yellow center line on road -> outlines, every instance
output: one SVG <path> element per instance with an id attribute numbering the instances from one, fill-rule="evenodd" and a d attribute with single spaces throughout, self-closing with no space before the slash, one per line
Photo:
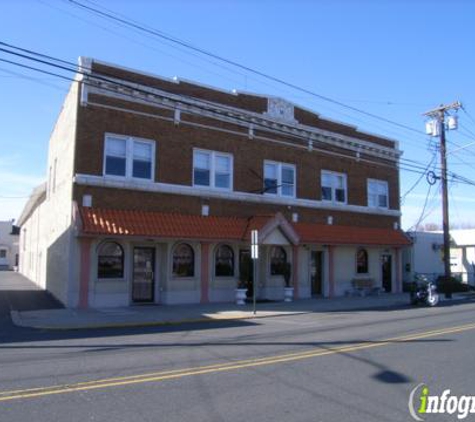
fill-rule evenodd
<path id="1" fill-rule="evenodd" d="M 315 348 L 306 351 L 237 361 L 197 367 L 127 376 L 95 380 L 91 381 L 34 388 L 5 391 L 0 391 L 0 402 L 17 400 L 90 390 L 105 389 L 107 388 L 177 379 L 191 376 L 223 372 L 247 368 L 297 361 L 316 357 L 347 353 L 367 349 L 385 346 L 393 344 L 408 342 L 430 337 L 441 336 L 475 329 L 475 324 L 467 324 L 459 326 L 422 332 L 398 337 L 390 338 L 379 341 L 369 341 L 332 348 Z"/>

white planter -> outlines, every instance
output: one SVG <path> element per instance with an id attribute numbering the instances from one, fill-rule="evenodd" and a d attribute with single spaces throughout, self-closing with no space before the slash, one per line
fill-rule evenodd
<path id="1" fill-rule="evenodd" d="M 294 288 L 292 287 L 284 287 L 284 302 L 292 302 L 293 300 L 294 292 Z"/>
<path id="2" fill-rule="evenodd" d="M 247 288 L 237 288 L 236 291 L 236 304 L 239 305 L 245 305 L 245 300 L 247 296 Z"/>

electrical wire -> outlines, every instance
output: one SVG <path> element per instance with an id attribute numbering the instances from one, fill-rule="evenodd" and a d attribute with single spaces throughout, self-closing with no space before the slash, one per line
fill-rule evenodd
<path id="1" fill-rule="evenodd" d="M 78 70 L 74 64 L 63 60 L 22 48 L 18 47 L 0 41 L 0 45 L 5 45 L 10 48 L 14 48 L 26 53 L 41 57 L 41 59 L 33 58 L 25 54 L 10 51 L 4 48 L 0 48 L 1 51 L 26 59 L 31 60 L 70 72 L 81 74 L 88 77 L 92 77 L 81 69 Z M 0 59 L 2 61 L 35 71 L 50 75 L 55 75 L 65 80 L 73 80 L 72 78 L 57 74 L 30 66 L 4 59 Z M 93 78 L 101 81 L 112 82 L 117 85 L 130 89 L 130 86 L 102 76 L 100 75 L 94 75 Z M 281 130 L 280 134 L 302 139 L 301 137 Z M 258 128 L 259 128 L 259 124 L 244 119 L 240 119 L 249 124 L 252 123 Z M 134 87 L 134 90 L 149 94 L 149 92 Z M 208 104 L 214 106 L 213 103 L 202 100 L 200 100 L 200 103 Z M 260 125 L 260 127 L 266 130 L 270 130 L 269 127 Z M 303 138 L 304 142 L 307 143 L 309 139 Z M 48 60 L 52 60 L 58 63 L 53 63 Z M 153 103 L 150 99 L 146 101 Z M 274 132 L 280 132 L 273 129 L 272 129 Z M 354 158 L 352 155 L 347 158 Z M 66 63 L 66 67 L 62 65 Z M 387 166 L 392 168 L 395 166 Z M 128 81 L 131 82 L 137 83 L 134 81 Z M 43 60 L 45 57 L 47 60 Z"/>
<path id="2" fill-rule="evenodd" d="M 426 168 L 424 172 L 422 172 L 418 179 L 416 181 L 402 196 L 400 201 L 400 205 L 402 206 L 407 196 L 416 188 L 423 178 L 423 177 L 427 175 L 427 172 L 429 169 L 434 163 L 437 156 L 437 154 L 433 153 L 432 157 Z"/>
<path id="3" fill-rule="evenodd" d="M 10 51 L 4 48 L 0 48 L 0 51 L 18 56 L 22 58 L 34 61 L 70 72 L 78 73 L 84 76 L 91 77 L 80 68 L 78 69 L 75 64 L 54 57 L 15 46 L 0 41 L 0 45 L 2 45 L 22 51 L 48 60 L 34 58 L 25 54 L 22 54 Z M 426 165 L 409 159 L 405 161 L 402 159 L 398 167 L 401 170 L 408 171 L 420 174 L 425 174 L 426 169 Z M 18 66 L 45 74 L 62 78 L 63 80 L 74 81 L 73 78 L 62 75 L 9 60 L 4 59 L 0 59 L 0 61 L 6 62 Z M 112 81 L 106 77 L 104 77 L 100 75 L 94 75 L 94 79 L 110 82 L 120 86 L 120 83 L 116 80 Z M 368 160 L 361 160 L 372 164 L 383 165 L 385 164 Z M 286 136 L 295 136 L 284 131 L 282 134 Z M 388 167 L 394 169 L 395 165 L 385 165 Z M 355 156 L 347 156 L 347 158 L 355 159 Z M 130 85 L 122 85 L 126 87 L 130 89 Z M 261 127 L 266 130 L 270 129 L 267 127 Z M 207 105 L 208 102 L 199 100 L 203 102 Z M 149 102 L 153 104 L 154 102 L 149 100 Z M 63 66 L 62 64 L 66 64 L 68 66 Z M 149 93 L 148 91 L 144 91 L 144 93 Z M 128 94 L 126 94 L 130 97 L 134 97 Z M 308 138 L 303 140 L 307 142 Z M 60 65 L 57 63 L 63 63 Z M 248 120 L 246 123 L 250 123 Z"/>
<path id="4" fill-rule="evenodd" d="M 118 22 L 129 27 L 168 41 L 217 60 L 245 71 L 303 93 L 319 99 L 339 106 L 355 112 L 418 134 L 423 134 L 424 132 L 406 125 L 399 123 L 389 119 L 344 103 L 324 95 L 319 94 L 310 90 L 242 64 L 211 52 L 181 40 L 162 31 L 150 28 L 126 18 L 122 18 L 116 14 L 102 11 L 94 7 L 86 5 L 76 0 L 66 0 L 71 4 L 114 22 Z"/>

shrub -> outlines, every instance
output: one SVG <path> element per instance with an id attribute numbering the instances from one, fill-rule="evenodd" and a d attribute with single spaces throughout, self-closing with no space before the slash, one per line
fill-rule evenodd
<path id="1" fill-rule="evenodd" d="M 438 291 L 441 293 L 450 293 L 467 292 L 471 290 L 471 286 L 467 284 L 463 283 L 458 279 L 454 277 L 447 278 L 444 276 L 439 276 L 436 282 Z"/>

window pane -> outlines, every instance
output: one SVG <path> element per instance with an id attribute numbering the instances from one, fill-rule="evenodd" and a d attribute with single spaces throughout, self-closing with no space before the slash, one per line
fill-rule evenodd
<path id="1" fill-rule="evenodd" d="M 271 275 L 283 275 L 285 270 L 284 266 L 287 261 L 286 251 L 280 246 L 274 246 L 271 251 Z"/>
<path id="2" fill-rule="evenodd" d="M 107 175 L 126 176 L 126 159 L 125 157 L 123 158 L 111 156 L 107 156 L 106 159 L 106 165 L 105 172 Z"/>
<path id="3" fill-rule="evenodd" d="M 332 199 L 332 191 L 331 187 L 326 187 L 322 186 L 322 200 L 327 200 L 331 201 Z"/>
<path id="4" fill-rule="evenodd" d="M 229 157 L 221 156 L 216 156 L 215 163 L 215 168 L 216 172 L 223 173 L 230 173 L 230 167 L 231 167 L 230 163 L 230 159 Z"/>
<path id="5" fill-rule="evenodd" d="M 142 142 L 134 142 L 134 152 L 133 150 L 134 159 L 138 159 L 144 161 L 151 161 L 152 159 L 152 145 L 148 143 Z"/>
<path id="6" fill-rule="evenodd" d="M 228 174 L 221 174 L 217 173 L 215 177 L 215 187 L 222 188 L 230 188 L 230 175 Z"/>
<path id="7" fill-rule="evenodd" d="M 120 245 L 116 243 L 112 242 L 108 242 L 101 245 L 98 252 L 98 278 L 123 278 L 123 251 Z"/>
<path id="8" fill-rule="evenodd" d="M 107 138 L 106 139 L 106 155 L 112 155 L 120 157 L 125 157 L 126 155 L 126 141 L 125 139 L 121 139 L 109 137 Z"/>
<path id="9" fill-rule="evenodd" d="M 151 179 L 152 177 L 151 173 L 152 169 L 152 167 L 151 162 L 147 161 L 135 160 L 133 162 L 133 177 L 147 179 Z"/>
<path id="10" fill-rule="evenodd" d="M 364 249 L 360 249 L 359 251 L 358 249 L 356 260 L 357 258 L 357 273 L 364 273 L 364 274 L 368 273 L 368 255 L 366 250 Z"/>
<path id="11" fill-rule="evenodd" d="M 192 248 L 187 244 L 181 244 L 175 248 L 173 255 L 173 275 L 176 277 L 194 277 L 194 253 Z"/>
<path id="12" fill-rule="evenodd" d="M 335 200 L 338 202 L 345 202 L 345 190 L 343 189 L 335 189 Z"/>
<path id="13" fill-rule="evenodd" d="M 293 197 L 294 195 L 294 185 L 283 184 L 281 188 L 281 192 L 283 196 L 289 196 Z"/>
<path id="14" fill-rule="evenodd" d="M 126 176 L 126 140 L 110 137 L 106 138 L 105 175 L 109 175 L 122 176 Z"/>
<path id="15" fill-rule="evenodd" d="M 340 175 L 334 175 L 335 184 L 335 188 L 340 189 L 344 189 L 344 177 Z"/>
<path id="16" fill-rule="evenodd" d="M 234 254 L 232 250 L 229 246 L 224 245 L 218 248 L 216 253 L 215 274 L 217 276 L 234 276 Z"/>
<path id="17" fill-rule="evenodd" d="M 277 179 L 275 179 L 265 178 L 264 183 L 265 193 L 277 194 L 277 188 L 278 184 L 277 183 Z"/>
<path id="18" fill-rule="evenodd" d="M 196 152 L 194 154 L 194 168 L 205 169 L 209 170 L 210 168 L 210 156 L 208 153 Z"/>
<path id="19" fill-rule="evenodd" d="M 368 205 L 371 207 L 377 207 L 378 205 L 378 197 L 377 195 L 373 193 L 374 194 L 369 194 L 368 199 Z"/>
<path id="20" fill-rule="evenodd" d="M 264 178 L 267 179 L 273 179 L 277 180 L 277 165 L 275 164 L 265 164 L 264 174 Z"/>
<path id="21" fill-rule="evenodd" d="M 222 188 L 230 188 L 231 184 L 231 161 L 230 157 L 216 155 L 215 160 L 215 187 Z"/>
<path id="22" fill-rule="evenodd" d="M 294 169 L 292 168 L 286 167 L 282 167 L 282 183 L 285 184 L 294 184 Z"/>
<path id="23" fill-rule="evenodd" d="M 322 180 L 321 182 L 322 186 L 327 187 L 331 187 L 332 185 L 332 175 L 327 173 L 323 173 L 322 176 Z"/>
<path id="24" fill-rule="evenodd" d="M 210 171 L 208 170 L 202 170 L 195 168 L 194 171 L 194 185 L 205 186 L 210 186 Z"/>
<path id="25" fill-rule="evenodd" d="M 388 206 L 387 196 L 385 195 L 378 195 L 378 199 L 379 199 L 378 203 L 379 207 L 387 208 Z"/>

